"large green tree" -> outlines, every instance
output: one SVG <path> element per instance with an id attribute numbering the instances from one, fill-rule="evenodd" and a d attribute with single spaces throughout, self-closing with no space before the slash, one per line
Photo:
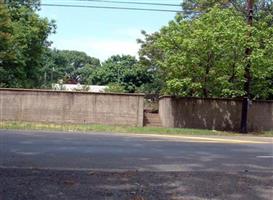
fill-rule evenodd
<path id="1" fill-rule="evenodd" d="M 270 23 L 272 16 L 268 16 L 257 20 L 255 25 L 252 30 L 253 34 L 250 40 L 246 33 L 250 30 L 245 22 L 245 18 L 233 7 L 223 9 L 223 6 L 217 6 L 210 9 L 196 18 L 192 18 L 177 16 L 176 20 L 172 21 L 158 32 L 150 35 L 145 34 L 145 40 L 141 41 L 142 47 L 140 51 L 141 61 L 146 65 L 156 69 L 159 74 L 163 74 L 162 79 L 164 79 L 165 85 L 163 89 L 164 93 L 186 96 L 221 97 L 235 97 L 244 95 L 243 85 L 245 80 L 243 76 L 246 63 L 245 50 L 246 46 L 250 46 L 254 49 L 251 58 L 253 79 L 252 84 L 252 96 L 258 98 L 267 99 L 272 97 L 272 57 L 269 52 L 273 50 L 272 41 L 272 27 Z"/>
<path id="2" fill-rule="evenodd" d="M 11 36 L 12 28 L 10 16 L 7 8 L 5 5 L 1 4 L 0 5 L 0 80 L 5 80 L 3 79 L 7 76 L 8 76 L 7 72 L 4 68 L 5 64 L 11 60 L 13 59 L 12 48 L 12 40 Z M 0 83 L 0 87 L 1 87 L 5 86 L 3 82 L 1 81 Z"/>
<path id="3" fill-rule="evenodd" d="M 42 60 L 42 56 L 47 48 L 50 44 L 47 39 L 48 35 L 53 32 L 55 28 L 54 23 L 40 17 L 36 12 L 39 7 L 39 1 L 30 0 L 20 1 L 11 0 L 6 4 L 1 4 L 8 12 L 11 30 L 9 33 L 11 40 L 11 45 L 4 45 L 0 52 L 3 52 L 9 50 L 11 54 L 14 54 L 13 58 L 6 61 L 3 65 L 2 70 L 5 75 L 4 77 L 1 77 L 1 85 L 5 87 L 24 87 L 28 88 L 35 87 L 39 87 L 41 82 L 41 71 L 43 63 Z"/>

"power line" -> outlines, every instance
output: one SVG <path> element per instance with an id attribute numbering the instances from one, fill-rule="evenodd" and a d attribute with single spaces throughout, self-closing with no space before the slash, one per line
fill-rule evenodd
<path id="1" fill-rule="evenodd" d="M 121 10 L 125 10 L 142 11 L 160 12 L 169 12 L 176 13 L 183 12 L 180 10 L 162 9 L 156 9 L 144 8 L 128 7 L 124 7 L 106 6 L 98 6 L 84 5 L 60 4 L 43 4 L 42 2 L 41 6 L 50 7 L 62 7 L 79 8 L 85 8 L 102 9 L 108 9 Z"/>
<path id="2" fill-rule="evenodd" d="M 169 12 L 176 13 L 183 12 L 180 10 L 164 9 L 148 8 L 144 8 L 130 7 L 126 7 L 108 6 L 99 6 L 85 5 L 67 4 L 53 4 L 41 3 L 40 6 L 49 7 L 61 7 L 78 8 L 86 8 L 101 9 L 105 9 L 122 10 L 126 10 L 139 11 L 143 11 L 160 12 Z M 7 3 L 1 3 L 0 1 L 0 4 L 9 4 Z M 32 5 L 26 3 L 23 5 Z M 80 0 L 82 1 L 84 0 Z M 99 0 L 95 0 L 97 1 Z"/>
<path id="3" fill-rule="evenodd" d="M 72 1 L 88 2 L 94 2 L 105 3 L 122 4 L 127 4 L 144 5 L 161 6 L 167 6 L 178 7 L 182 6 L 180 4 L 176 4 L 162 3 L 145 2 L 128 1 L 121 1 L 105 0 L 74 0 Z"/>

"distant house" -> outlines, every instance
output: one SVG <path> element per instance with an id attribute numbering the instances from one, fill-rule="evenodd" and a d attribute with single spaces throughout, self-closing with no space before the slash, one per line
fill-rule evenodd
<path id="1" fill-rule="evenodd" d="M 73 91 L 83 91 L 92 92 L 96 92 L 100 93 L 101 92 L 105 92 L 108 87 L 108 86 L 89 85 L 73 84 L 52 84 L 52 89 L 56 90 Z"/>

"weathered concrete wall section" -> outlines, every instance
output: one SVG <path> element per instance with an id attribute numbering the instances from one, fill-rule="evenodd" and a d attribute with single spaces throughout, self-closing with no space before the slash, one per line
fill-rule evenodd
<path id="1" fill-rule="evenodd" d="M 253 101 L 252 105 L 250 107 L 248 118 L 248 125 L 250 130 L 273 130 L 273 101 Z"/>
<path id="2" fill-rule="evenodd" d="M 168 127 L 172 128 L 176 127 L 174 121 L 175 123 L 175 118 L 174 109 L 172 107 L 172 102 L 171 104 L 172 98 L 162 97 L 159 101 L 159 113 L 161 121 L 163 127 Z M 179 128 L 178 126 L 177 128 Z"/>
<path id="3" fill-rule="evenodd" d="M 42 122 L 65 123 L 77 123 L 100 124 L 111 124 L 124 125 L 143 126 L 143 95 L 139 94 L 133 95 L 100 93 L 74 92 L 35 90 L 0 89 L 0 120 L 19 121 Z"/>
<path id="4" fill-rule="evenodd" d="M 190 128 L 211 129 L 217 130 L 236 131 L 240 131 L 241 111 L 241 100 L 223 99 L 180 98 L 170 97 L 161 97 L 159 104 L 159 111 L 162 123 L 164 127 Z M 249 131 L 269 130 L 273 130 L 273 101 L 254 101 L 250 107 L 249 114 Z"/>

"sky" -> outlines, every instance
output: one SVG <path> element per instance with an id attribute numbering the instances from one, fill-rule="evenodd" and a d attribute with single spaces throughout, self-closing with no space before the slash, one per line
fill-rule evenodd
<path id="1" fill-rule="evenodd" d="M 115 10 L 83 8 L 51 7 L 43 6 L 39 14 L 43 17 L 56 21 L 57 28 L 56 33 L 50 36 L 49 39 L 53 42 L 52 47 L 62 50 L 73 50 L 84 51 L 90 56 L 98 58 L 103 61 L 113 55 L 120 54 L 136 56 L 139 49 L 139 44 L 135 41 L 139 38 L 144 38 L 141 34 L 141 30 L 144 30 L 149 33 L 157 31 L 175 17 L 175 13 L 165 12 L 130 11 L 124 10 Z M 163 7 L 121 4 L 100 3 L 72 0 L 42 0 L 42 4 L 68 4 L 106 6 L 112 6 L 150 8 L 152 8 L 179 10 L 179 7 Z M 164 3 L 179 4 L 182 0 L 113 0 L 116 1 L 128 1 L 143 2 Z"/>

